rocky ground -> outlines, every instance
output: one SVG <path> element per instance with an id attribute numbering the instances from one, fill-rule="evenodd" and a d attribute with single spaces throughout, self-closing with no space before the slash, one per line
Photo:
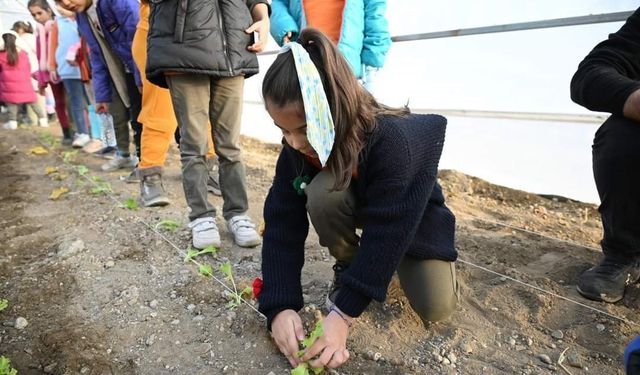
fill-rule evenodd
<path id="1" fill-rule="evenodd" d="M 138 185 L 123 182 L 124 173 L 102 173 L 99 168 L 103 160 L 53 144 L 49 129 L 20 129 L 16 131 L 0 130 L 0 296 L 8 301 L 8 307 L 0 312 L 0 354 L 9 358 L 20 374 L 288 374 L 291 368 L 272 343 L 252 300 L 233 310 L 227 307 L 231 283 L 217 270 L 226 260 L 232 264 L 235 284 L 242 289 L 260 275 L 260 248 L 248 250 L 233 246 L 225 227 L 221 225 L 223 243 L 219 254 L 198 256 L 198 262 L 212 264 L 215 278 L 201 277 L 195 264 L 183 260 L 189 237 L 176 148 L 170 149 L 165 184 L 173 203 L 165 208 L 127 209 L 126 199 L 138 197 Z M 352 330 L 348 344 L 353 358 L 335 374 L 621 374 L 622 353 L 627 342 L 639 332 L 640 289 L 634 285 L 620 304 L 606 305 L 583 300 L 575 291 L 577 275 L 599 259 L 598 244 L 601 229 L 596 207 L 558 197 L 545 197 L 508 189 L 453 171 L 442 171 L 440 178 L 450 206 L 458 218 L 457 244 L 461 259 L 457 265 L 462 297 L 459 309 L 450 320 L 424 328 L 394 281 L 385 304 L 373 303 Z M 278 146 L 243 139 L 252 217 L 260 223 L 262 206 L 271 181 Z M 304 317 L 310 325 L 326 294 L 332 262 L 326 250 L 318 246 L 314 232 L 308 238 L 303 283 L 306 302 Z M 179 222 L 177 231 L 155 227 L 164 219 Z M 52 191 L 64 187 L 69 191 L 51 200 Z M 36 155 L 34 148 L 45 144 L 48 153 Z M 222 198 L 210 196 L 213 203 L 220 209 Z"/>

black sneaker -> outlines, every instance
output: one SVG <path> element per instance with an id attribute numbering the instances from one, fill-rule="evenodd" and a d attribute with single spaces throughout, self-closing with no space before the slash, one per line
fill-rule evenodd
<path id="1" fill-rule="evenodd" d="M 140 184 L 140 200 L 143 206 L 148 207 L 165 206 L 171 203 L 163 186 L 161 174 L 153 174 L 148 176 L 145 176 Z"/>
<path id="2" fill-rule="evenodd" d="M 580 275 L 577 287 L 577 291 L 583 296 L 588 299 L 610 303 L 615 303 L 623 298 L 626 286 L 637 282 L 640 278 L 640 263 L 637 259 L 630 263 L 626 264 L 619 262 L 615 262 L 606 258 L 600 264 L 589 269 Z"/>
<path id="3" fill-rule="evenodd" d="M 342 261 L 337 261 L 333 266 L 334 276 L 326 301 L 326 308 L 329 309 L 335 304 L 335 300 L 342 285 L 340 279 L 344 271 L 348 268 L 349 265 L 350 264 Z"/>

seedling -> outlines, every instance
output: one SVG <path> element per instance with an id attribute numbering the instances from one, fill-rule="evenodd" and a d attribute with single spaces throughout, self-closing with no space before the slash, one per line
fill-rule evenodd
<path id="1" fill-rule="evenodd" d="M 121 207 L 127 209 L 132 210 L 136 210 L 140 207 L 139 206 L 137 202 L 134 198 L 128 198 L 122 203 Z"/>
<path id="2" fill-rule="evenodd" d="M 166 220 L 162 220 L 155 225 L 155 229 L 161 229 L 169 231 L 174 231 L 181 227 L 180 223 L 174 220 L 168 219 L 164 219 Z"/>
<path id="3" fill-rule="evenodd" d="M 314 330 L 304 339 L 300 343 L 303 349 L 296 353 L 297 357 L 300 358 L 305 354 L 305 350 L 312 346 L 318 338 L 323 335 L 323 328 L 322 321 L 318 320 L 316 324 Z M 291 375 L 310 375 L 312 371 L 312 373 L 316 375 L 320 374 L 324 371 L 323 367 L 316 368 L 310 367 L 308 363 L 306 362 L 301 364 L 291 371 Z"/>
<path id="4" fill-rule="evenodd" d="M 12 368 L 11 363 L 11 362 L 8 358 L 4 356 L 0 356 L 0 375 L 17 375 L 18 373 L 16 369 Z"/>
<path id="5" fill-rule="evenodd" d="M 244 296 L 250 297 L 252 294 L 252 288 L 249 286 L 245 287 L 240 293 L 238 292 L 234 278 L 232 272 L 232 268 L 231 263 L 227 261 L 220 266 L 220 270 L 227 278 L 231 282 L 233 287 L 233 291 L 229 297 L 230 299 L 226 308 L 233 309 L 241 305 Z"/>
<path id="6" fill-rule="evenodd" d="M 195 249 L 190 248 L 189 250 L 188 248 L 187 254 L 184 259 L 184 263 L 191 260 L 200 255 L 208 254 L 209 253 L 213 255 L 211 256 L 215 256 L 217 252 L 217 248 L 212 245 L 210 245 L 199 251 Z"/>
<path id="7" fill-rule="evenodd" d="M 75 167 L 77 173 L 81 176 L 82 176 L 86 175 L 89 171 L 89 169 L 84 165 L 79 165 Z"/>
<path id="8" fill-rule="evenodd" d="M 112 189 L 110 184 L 106 182 L 101 182 L 103 183 L 100 183 L 95 187 L 90 190 L 91 194 L 98 195 L 103 194 L 107 194 L 112 192 Z"/>
<path id="9" fill-rule="evenodd" d="M 213 269 L 211 265 L 206 263 L 199 265 L 199 273 L 205 277 L 208 277 L 206 278 L 213 276 Z"/>
<path id="10" fill-rule="evenodd" d="M 65 163 L 69 163 L 74 160 L 78 153 L 77 149 L 72 151 L 66 151 L 62 153 L 63 159 L 63 160 Z"/>
<path id="11" fill-rule="evenodd" d="M 51 133 L 41 133 L 40 136 L 41 141 L 44 143 L 48 144 L 49 146 L 53 146 L 60 142 L 60 140 L 55 138 Z"/>
<path id="12" fill-rule="evenodd" d="M 4 299 L 0 299 L 0 311 L 2 311 L 8 307 L 8 300 Z"/>
<path id="13" fill-rule="evenodd" d="M 89 178 L 91 179 L 90 180 L 95 183 L 101 183 L 106 181 L 101 177 L 99 176 L 93 176 Z"/>

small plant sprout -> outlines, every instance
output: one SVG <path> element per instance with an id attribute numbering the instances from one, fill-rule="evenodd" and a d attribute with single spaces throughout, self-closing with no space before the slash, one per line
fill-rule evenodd
<path id="1" fill-rule="evenodd" d="M 181 227 L 180 223 L 174 220 L 168 219 L 164 219 L 159 222 L 155 225 L 155 229 L 160 229 L 168 231 L 174 231 Z"/>
<path id="2" fill-rule="evenodd" d="M 121 207 L 130 210 L 137 210 L 139 207 L 138 202 L 133 198 L 127 198 L 121 205 Z"/>
<path id="3" fill-rule="evenodd" d="M 0 299 L 0 311 L 2 311 L 7 308 L 9 304 L 7 299 Z"/>
<path id="4" fill-rule="evenodd" d="M 96 187 L 94 187 L 90 190 L 91 194 L 98 195 L 103 194 L 107 194 L 112 192 L 112 189 L 110 184 L 106 182 L 101 182 L 103 183 L 99 183 Z"/>
<path id="5" fill-rule="evenodd" d="M 300 343 L 303 349 L 296 353 L 297 357 L 300 358 L 305 354 L 305 350 L 314 344 L 317 339 L 322 336 L 324 332 L 323 329 L 322 321 L 320 320 L 316 322 L 314 330 L 304 339 Z M 311 375 L 311 373 L 316 375 L 320 374 L 324 371 L 324 367 L 315 368 L 311 367 L 307 362 L 299 364 L 296 368 L 291 371 L 291 375 Z"/>
<path id="6" fill-rule="evenodd" d="M 93 176 L 89 178 L 91 179 L 90 180 L 95 183 L 102 183 L 106 181 L 101 177 L 99 176 Z"/>
<path id="7" fill-rule="evenodd" d="M 220 270 L 232 284 L 233 290 L 229 297 L 229 301 L 227 305 L 228 309 L 233 309 L 241 305 L 243 297 L 252 297 L 252 287 L 250 286 L 245 287 L 240 293 L 238 290 L 233 276 L 231 263 L 227 261 L 220 266 Z"/>
<path id="8" fill-rule="evenodd" d="M 62 153 L 64 163 L 68 163 L 72 162 L 75 158 L 77 156 L 78 152 L 77 150 L 72 150 L 74 151 L 66 151 Z"/>
<path id="9" fill-rule="evenodd" d="M 211 265 L 206 263 L 202 263 L 204 264 L 199 264 L 199 268 L 198 272 L 205 277 L 207 277 L 208 278 L 213 276 L 213 269 Z"/>
<path id="10" fill-rule="evenodd" d="M 212 257 L 216 255 L 218 249 L 212 245 L 210 245 L 199 251 L 195 249 L 192 248 L 188 249 L 187 254 L 184 259 L 184 263 L 194 259 L 196 257 L 200 255 L 208 254 L 212 254 Z"/>
<path id="11" fill-rule="evenodd" d="M 0 356 L 0 375 L 17 375 L 18 373 L 16 369 L 12 368 L 11 363 L 11 362 L 8 358 L 4 356 Z"/>
<path id="12" fill-rule="evenodd" d="M 79 165 L 75 167 L 77 173 L 81 176 L 82 176 L 86 175 L 89 171 L 88 167 L 87 167 L 84 165 Z"/>
<path id="13" fill-rule="evenodd" d="M 41 133 L 39 136 L 42 142 L 50 146 L 53 146 L 60 142 L 59 140 L 54 137 L 51 133 Z"/>

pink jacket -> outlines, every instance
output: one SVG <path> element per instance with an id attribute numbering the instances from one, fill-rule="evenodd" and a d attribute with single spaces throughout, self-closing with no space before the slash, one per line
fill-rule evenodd
<path id="1" fill-rule="evenodd" d="M 8 65 L 8 57 L 6 51 L 0 51 L 0 101 L 13 104 L 32 103 L 37 101 L 37 97 L 31 82 L 30 65 L 27 53 L 23 51 L 19 52 L 18 62 L 13 66 Z"/>

